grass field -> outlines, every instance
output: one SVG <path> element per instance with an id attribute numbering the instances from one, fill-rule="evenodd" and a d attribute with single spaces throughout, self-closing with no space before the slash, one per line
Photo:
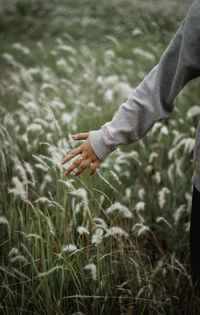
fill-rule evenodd
<path id="1" fill-rule="evenodd" d="M 32 1 L 20 0 L 14 1 L 0 1 L 0 174 L 0 307 L 2 314 L 176 314 L 199 314 L 199 302 L 194 295 L 190 273 L 189 236 L 192 184 L 194 137 L 199 117 L 199 80 L 191 81 L 178 96 L 173 114 L 168 120 L 156 123 L 148 134 L 139 142 L 119 148 L 103 161 L 97 173 L 91 178 L 86 171 L 81 177 L 63 176 L 65 168 L 60 165 L 64 156 L 78 144 L 71 140 L 71 134 L 97 129 L 112 118 L 121 103 L 127 99 L 134 89 L 157 62 L 171 39 L 189 6 L 188 1 L 183 1 L 180 9 L 178 1 L 160 1 L 156 0 L 139 2 L 127 0 L 97 1 Z"/>

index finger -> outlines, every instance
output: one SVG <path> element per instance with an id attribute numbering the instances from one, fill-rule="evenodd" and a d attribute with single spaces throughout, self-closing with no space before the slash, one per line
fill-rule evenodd
<path id="1" fill-rule="evenodd" d="M 62 165 L 69 161 L 74 157 L 81 153 L 82 151 L 80 147 L 77 148 L 69 153 L 62 161 L 61 163 Z"/>
<path id="2" fill-rule="evenodd" d="M 72 134 L 72 138 L 75 140 L 84 140 L 88 138 L 88 133 L 79 133 L 81 134 L 73 135 Z"/>

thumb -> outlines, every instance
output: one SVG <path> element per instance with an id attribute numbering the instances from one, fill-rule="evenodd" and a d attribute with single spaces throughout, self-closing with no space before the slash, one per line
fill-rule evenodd
<path id="1" fill-rule="evenodd" d="M 88 138 L 89 133 L 79 133 L 81 134 L 73 135 L 72 134 L 72 139 L 75 140 L 84 140 Z"/>

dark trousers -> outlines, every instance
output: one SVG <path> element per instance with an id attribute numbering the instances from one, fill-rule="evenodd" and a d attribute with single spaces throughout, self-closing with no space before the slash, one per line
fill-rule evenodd
<path id="1" fill-rule="evenodd" d="M 193 283 L 198 294 L 200 294 L 200 193 L 194 186 L 193 191 L 192 206 L 191 217 L 190 238 L 190 244 L 191 264 L 191 271 L 192 275 Z"/>

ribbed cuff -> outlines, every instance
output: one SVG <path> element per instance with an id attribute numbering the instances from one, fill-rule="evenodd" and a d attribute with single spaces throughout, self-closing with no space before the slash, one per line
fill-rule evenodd
<path id="1" fill-rule="evenodd" d="M 102 160 L 108 156 L 109 154 L 115 150 L 115 147 L 114 150 L 111 146 L 107 146 L 103 138 L 102 131 L 103 133 L 102 129 L 98 130 L 89 132 L 89 141 L 92 148 L 95 153 L 100 160 Z"/>

